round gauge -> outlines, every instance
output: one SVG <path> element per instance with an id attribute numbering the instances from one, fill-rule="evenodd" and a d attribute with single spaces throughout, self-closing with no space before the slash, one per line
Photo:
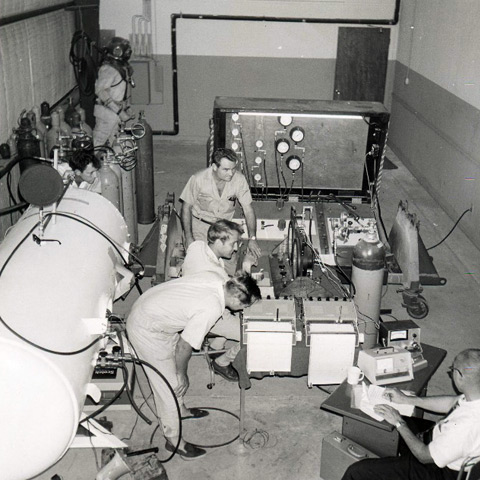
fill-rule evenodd
<path id="1" fill-rule="evenodd" d="M 305 132 L 303 128 L 299 127 L 294 127 L 296 128 L 292 128 L 290 132 L 290 137 L 295 143 L 299 143 L 300 142 L 304 139 L 305 135 Z"/>
<path id="2" fill-rule="evenodd" d="M 257 165 L 260 165 L 262 162 L 262 157 L 258 156 L 257 156 L 254 161 Z"/>
<path id="3" fill-rule="evenodd" d="M 238 121 L 239 117 L 238 113 L 233 113 L 231 118 L 233 118 L 231 119 L 235 122 Z"/>
<path id="4" fill-rule="evenodd" d="M 291 155 L 293 156 L 288 157 L 286 161 L 287 166 L 292 172 L 296 172 L 302 166 L 302 162 L 300 158 L 295 155 Z"/>
<path id="5" fill-rule="evenodd" d="M 257 174 L 254 175 L 254 179 L 256 182 L 260 182 L 262 180 L 262 176 L 261 175 L 257 173 Z"/>
<path id="6" fill-rule="evenodd" d="M 232 130 L 232 134 L 234 137 L 238 137 L 239 136 L 239 132 L 240 133 L 238 128 L 233 128 Z"/>
<path id="7" fill-rule="evenodd" d="M 237 151 L 239 147 L 238 143 L 236 142 L 232 142 L 231 147 L 231 148 L 233 151 Z"/>
<path id="8" fill-rule="evenodd" d="M 280 139 L 276 141 L 276 150 L 282 155 L 288 152 L 290 148 L 290 143 L 288 142 L 289 141 L 284 139 Z"/>
<path id="9" fill-rule="evenodd" d="M 278 119 L 279 122 L 282 126 L 287 127 L 293 122 L 293 117 L 289 115 L 281 115 Z"/>
<path id="10" fill-rule="evenodd" d="M 259 141 L 258 139 L 255 143 L 255 145 L 257 149 L 262 148 L 264 144 L 263 141 L 259 139 Z"/>

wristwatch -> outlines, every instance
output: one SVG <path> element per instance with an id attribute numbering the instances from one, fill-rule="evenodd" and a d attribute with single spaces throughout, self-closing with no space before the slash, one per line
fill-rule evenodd
<path id="1" fill-rule="evenodd" d="M 256 235 L 252 236 L 248 239 L 251 240 L 255 240 L 258 238 L 255 236 Z"/>
<path id="2" fill-rule="evenodd" d="M 403 420 L 398 421 L 395 425 L 395 427 L 397 430 L 401 427 L 406 425 L 406 422 Z"/>

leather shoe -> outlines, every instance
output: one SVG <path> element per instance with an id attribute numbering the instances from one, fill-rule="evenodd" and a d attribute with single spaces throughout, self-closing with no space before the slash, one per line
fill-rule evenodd
<path id="1" fill-rule="evenodd" d="M 193 407 L 189 409 L 189 414 L 186 415 L 181 417 L 182 420 L 191 419 L 197 419 L 202 418 L 209 415 L 208 411 Z"/>
<path id="2" fill-rule="evenodd" d="M 226 366 L 221 366 L 214 360 L 212 363 L 212 365 L 214 372 L 222 377 L 228 381 L 234 382 L 238 382 L 239 378 L 237 373 L 235 369 L 230 364 Z"/>
<path id="3" fill-rule="evenodd" d="M 184 450 L 179 447 L 175 452 L 184 459 L 188 460 L 202 457 L 206 455 L 206 450 L 202 449 L 191 443 L 185 442 Z M 170 452 L 174 451 L 175 447 L 167 440 L 165 446 L 166 450 Z"/>

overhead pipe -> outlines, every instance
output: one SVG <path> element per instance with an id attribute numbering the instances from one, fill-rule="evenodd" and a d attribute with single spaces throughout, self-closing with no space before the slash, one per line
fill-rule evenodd
<path id="1" fill-rule="evenodd" d="M 70 1 L 62 4 L 44 8 L 41 9 L 37 9 L 19 14 L 8 16 L 4 18 L 0 18 L 0 27 L 35 17 L 42 15 L 71 7 L 75 5 L 75 1 Z"/>
<path id="2" fill-rule="evenodd" d="M 179 134 L 178 90 L 177 50 L 176 29 L 177 19 L 209 20 L 246 21 L 274 22 L 287 23 L 303 23 L 326 24 L 353 24 L 357 25 L 361 24 L 374 25 L 395 25 L 399 22 L 400 0 L 396 0 L 394 15 L 394 19 L 369 19 L 365 20 L 359 19 L 329 19 L 307 18 L 277 17 L 238 16 L 222 15 L 185 14 L 181 13 L 171 15 L 171 57 L 172 79 L 173 111 L 173 130 L 153 130 L 152 135 L 169 135 L 174 136 Z"/>

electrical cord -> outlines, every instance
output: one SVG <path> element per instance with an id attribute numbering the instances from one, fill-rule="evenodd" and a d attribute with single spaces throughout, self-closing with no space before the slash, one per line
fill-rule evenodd
<path id="1" fill-rule="evenodd" d="M 469 208 L 464 211 L 455 223 L 452 228 L 448 233 L 441 241 L 434 245 L 426 249 L 427 251 L 431 250 L 435 248 L 444 242 L 451 234 L 457 226 L 465 214 L 472 211 L 472 208 Z"/>

